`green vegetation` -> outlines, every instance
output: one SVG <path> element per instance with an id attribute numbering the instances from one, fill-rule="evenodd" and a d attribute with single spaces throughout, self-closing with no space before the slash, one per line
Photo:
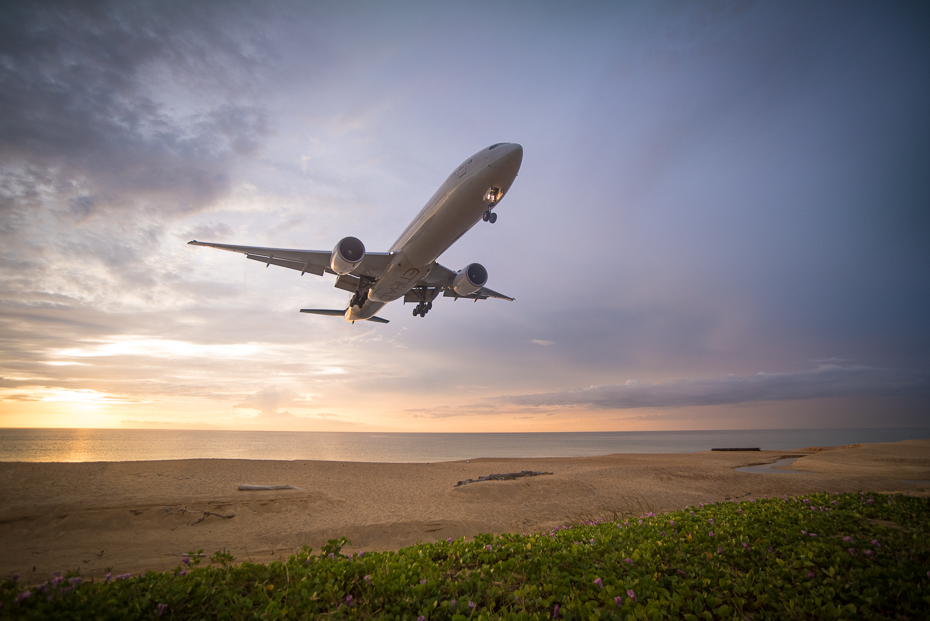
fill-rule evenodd
<path id="1" fill-rule="evenodd" d="M 202 553 L 192 553 L 172 572 L 82 582 L 76 573 L 60 576 L 42 585 L 23 586 L 10 579 L 0 585 L 0 618 L 165 619 L 328 618 L 461 619 L 746 619 L 930 619 L 930 504 L 926 498 L 857 493 L 729 502 L 621 521 L 591 522 L 530 535 L 481 535 L 469 542 L 461 540 L 411 546 L 398 552 L 341 554 L 347 540 L 331 540 L 317 556 L 306 548 L 284 563 L 232 565 L 233 557 L 226 551 L 213 554 L 210 567 L 199 567 Z"/>

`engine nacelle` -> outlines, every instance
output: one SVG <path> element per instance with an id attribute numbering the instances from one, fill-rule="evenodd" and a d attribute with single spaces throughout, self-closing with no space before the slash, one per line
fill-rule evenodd
<path id="1" fill-rule="evenodd" d="M 453 280 L 452 288 L 455 293 L 460 296 L 467 296 L 476 292 L 487 283 L 488 273 L 486 269 L 479 263 L 473 263 L 457 273 Z"/>
<path id="2" fill-rule="evenodd" d="M 336 246 L 332 252 L 330 265 L 332 269 L 336 274 L 343 275 L 348 274 L 356 268 L 363 261 L 365 254 L 365 248 L 362 242 L 358 239 L 354 237 L 345 237 Z"/>

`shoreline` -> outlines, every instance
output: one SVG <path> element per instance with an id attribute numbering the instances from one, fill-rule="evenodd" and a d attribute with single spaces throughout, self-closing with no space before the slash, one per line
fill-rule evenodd
<path id="1" fill-rule="evenodd" d="M 0 509 L 0 578 L 19 572 L 25 581 L 46 579 L 54 571 L 78 570 L 86 577 L 151 570 L 166 571 L 176 567 L 185 553 L 202 549 L 207 556 L 225 548 L 240 561 L 268 562 L 285 559 L 304 544 L 317 549 L 328 540 L 346 536 L 352 543 L 351 550 L 394 550 L 414 543 L 470 537 L 480 533 L 533 532 L 599 515 L 637 515 L 744 497 L 793 495 L 813 492 L 898 491 L 926 494 L 930 487 L 930 439 L 779 451 L 672 453 L 622 453 L 595 457 L 491 458 L 425 463 L 379 463 L 291 460 L 206 459 L 120 462 L 0 462 L 5 501 Z M 789 467 L 794 473 L 738 473 L 735 468 L 771 463 L 782 457 L 803 455 Z M 525 470 L 554 473 L 505 481 L 476 481 L 481 476 Z M 291 485 L 299 489 L 239 492 L 239 485 Z M 456 482 L 471 478 L 477 482 L 455 488 Z"/>

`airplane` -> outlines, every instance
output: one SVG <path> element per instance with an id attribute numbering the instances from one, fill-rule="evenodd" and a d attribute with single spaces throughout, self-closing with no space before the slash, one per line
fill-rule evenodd
<path id="1" fill-rule="evenodd" d="M 339 241 L 331 252 L 246 246 L 190 241 L 190 245 L 205 246 L 245 254 L 248 259 L 296 270 L 321 276 L 325 273 L 336 275 L 335 287 L 354 293 L 345 310 L 317 309 L 300 309 L 303 313 L 344 317 L 346 322 L 365 321 L 389 323 L 375 314 L 388 303 L 403 298 L 404 302 L 417 302 L 412 315 L 425 317 L 437 296 L 472 299 L 498 298 L 510 301 L 514 299 L 485 287 L 489 273 L 480 263 L 472 263 L 456 272 L 436 262 L 437 258 L 479 221 L 495 223 L 498 215 L 494 209 L 509 190 L 522 164 L 523 147 L 514 143 L 497 143 L 473 155 L 454 170 L 386 253 L 368 253 L 359 238 L 346 237 Z"/>

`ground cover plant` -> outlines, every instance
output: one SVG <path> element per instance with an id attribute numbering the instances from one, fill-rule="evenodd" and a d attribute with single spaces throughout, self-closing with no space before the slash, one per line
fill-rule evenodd
<path id="1" fill-rule="evenodd" d="M 306 547 L 285 562 L 236 565 L 228 552 L 218 552 L 201 568 L 202 555 L 191 553 L 171 572 L 84 580 L 75 572 L 57 576 L 41 585 L 24 585 L 11 578 L 0 585 L 0 618 L 163 619 L 294 619 L 298 618 L 489 619 L 930 619 L 930 500 L 906 495 L 854 494 L 752 499 L 694 507 L 669 513 L 617 520 L 593 521 L 534 534 L 476 536 L 473 541 L 455 540 L 416 545 L 393 552 L 342 554 L 346 540 L 332 540 L 317 554 Z"/>

